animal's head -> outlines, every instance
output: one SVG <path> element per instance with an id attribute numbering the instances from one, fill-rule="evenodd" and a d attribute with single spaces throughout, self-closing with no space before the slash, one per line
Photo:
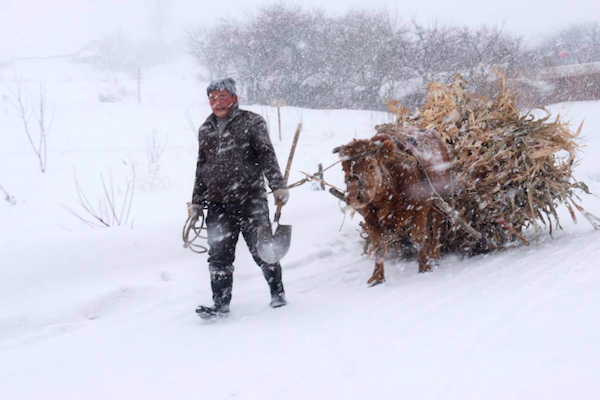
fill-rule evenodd
<path id="1" fill-rule="evenodd" d="M 356 209 L 363 208 L 374 200 L 383 183 L 382 167 L 378 161 L 381 148 L 381 142 L 370 140 L 354 140 L 350 144 L 338 147 L 333 150 L 334 153 L 339 153 L 345 175 L 345 181 L 347 189 L 345 199 L 346 203 Z"/>

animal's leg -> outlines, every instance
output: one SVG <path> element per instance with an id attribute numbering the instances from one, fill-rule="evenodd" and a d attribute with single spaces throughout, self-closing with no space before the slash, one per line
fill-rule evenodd
<path id="1" fill-rule="evenodd" d="M 378 247 L 376 253 L 376 258 L 375 267 L 372 275 L 366 283 L 373 286 L 383 283 L 385 281 L 384 266 L 384 260 L 387 246 L 384 244 L 382 244 L 381 247 Z"/>
<path id="2" fill-rule="evenodd" d="M 432 270 L 434 266 L 434 263 L 427 251 L 427 246 L 423 246 L 419 251 L 418 259 L 419 265 L 419 273 L 423 273 L 428 272 Z"/>
<path id="3" fill-rule="evenodd" d="M 418 250 L 418 255 L 419 273 L 427 272 L 432 270 L 430 247 L 428 244 L 431 234 L 428 223 L 429 206 L 428 204 L 424 204 L 417 207 L 418 210 L 415 217 L 411 233 L 411 240 Z"/>
<path id="4" fill-rule="evenodd" d="M 441 255 L 441 215 L 433 211 L 429 213 L 428 219 L 429 221 L 425 229 L 428 234 L 425 240 L 427 249 L 426 253 L 429 257 L 428 262 L 429 269 L 427 271 L 432 269 L 438 266 Z"/>
<path id="5" fill-rule="evenodd" d="M 367 282 L 368 285 L 373 286 L 383 283 L 385 281 L 384 270 L 384 265 L 383 261 L 379 261 L 377 258 L 374 270 L 372 275 Z"/>
<path id="6" fill-rule="evenodd" d="M 372 248 L 375 253 L 375 267 L 372 275 L 366 283 L 372 286 L 385 282 L 384 271 L 384 261 L 387 248 L 387 242 L 381 226 L 376 222 L 378 221 L 372 219 L 372 214 L 368 214 L 365 219 L 367 232 L 372 242 Z"/>
<path id="7" fill-rule="evenodd" d="M 442 215 L 437 212 L 430 212 L 431 221 L 432 236 L 431 241 L 432 248 L 432 257 L 438 264 L 441 257 L 441 244 L 442 222 Z"/>

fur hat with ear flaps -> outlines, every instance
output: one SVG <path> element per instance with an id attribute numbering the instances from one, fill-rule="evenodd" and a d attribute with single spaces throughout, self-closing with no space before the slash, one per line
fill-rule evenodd
<path id="1" fill-rule="evenodd" d="M 227 91 L 232 97 L 237 94 L 236 83 L 234 79 L 230 78 L 221 79 L 215 80 L 210 83 L 207 88 L 207 96 L 214 91 Z"/>

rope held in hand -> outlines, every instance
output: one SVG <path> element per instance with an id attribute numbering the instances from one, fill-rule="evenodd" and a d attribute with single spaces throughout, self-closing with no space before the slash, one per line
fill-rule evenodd
<path id="1" fill-rule="evenodd" d="M 184 243 L 183 246 L 184 248 L 188 248 L 194 252 L 200 254 L 208 252 L 208 248 L 199 244 L 192 243 L 198 238 L 207 239 L 207 236 L 201 236 L 202 230 L 206 230 L 205 219 L 203 210 L 195 210 L 188 218 L 185 223 L 183 228 L 182 237 Z M 192 230 L 195 235 L 190 241 L 190 233 Z M 201 217 L 200 225 L 197 223 Z"/>

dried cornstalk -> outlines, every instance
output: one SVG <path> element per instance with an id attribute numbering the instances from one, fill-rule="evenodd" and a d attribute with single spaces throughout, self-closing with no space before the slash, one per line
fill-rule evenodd
<path id="1" fill-rule="evenodd" d="M 476 231 L 482 234 L 485 240 L 479 240 L 466 229 L 462 229 L 449 220 L 445 226 L 441 245 L 447 250 L 459 251 L 470 254 L 477 250 L 500 249 L 517 239 L 528 246 L 529 240 L 524 233 L 525 228 L 533 227 L 538 238 L 544 225 L 552 232 L 552 225 L 561 228 L 556 208 L 560 204 L 567 206 L 576 222 L 570 202 L 591 222 L 595 229 L 600 229 L 600 219 L 583 210 L 574 200 L 576 190 L 588 192 L 586 185 L 573 179 L 573 168 L 576 163 L 577 139 L 582 126 L 573 134 L 559 116 L 553 119 L 547 109 L 544 117 L 536 118 L 530 113 L 523 114 L 516 106 L 517 98 L 506 89 L 504 76 L 498 73 L 499 93 L 493 100 L 465 91 L 467 82 L 458 75 L 450 85 L 430 83 L 426 105 L 412 113 L 397 101 L 391 100 L 386 104 L 397 117 L 396 125 L 426 129 L 435 129 L 440 132 L 452 149 L 455 157 L 453 168 L 455 190 L 450 202 L 458 216 Z M 390 124 L 376 126 L 378 133 L 394 128 Z"/>

